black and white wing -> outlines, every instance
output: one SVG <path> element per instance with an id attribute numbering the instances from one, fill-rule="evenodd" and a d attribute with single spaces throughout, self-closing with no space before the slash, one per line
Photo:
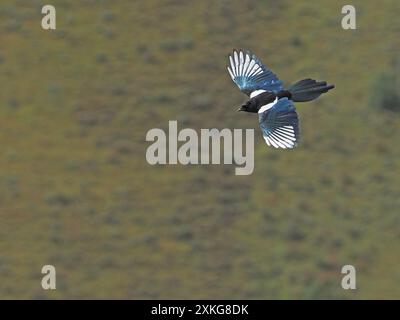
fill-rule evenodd
<path id="1" fill-rule="evenodd" d="M 263 134 L 263 137 L 268 146 L 272 146 L 276 148 L 290 149 L 297 146 L 299 139 L 299 131 L 298 116 L 292 101 L 286 98 L 281 98 L 275 102 L 260 108 L 258 115 L 259 115 L 259 124 Z"/>
<path id="2" fill-rule="evenodd" d="M 276 92 L 283 89 L 282 83 L 275 74 L 264 65 L 262 63 L 256 56 L 248 51 L 244 52 L 241 50 L 237 51 L 235 48 L 232 54 L 229 55 L 229 65 L 227 68 L 232 80 L 234 81 L 241 91 L 251 97 L 265 91 L 271 91 Z"/>

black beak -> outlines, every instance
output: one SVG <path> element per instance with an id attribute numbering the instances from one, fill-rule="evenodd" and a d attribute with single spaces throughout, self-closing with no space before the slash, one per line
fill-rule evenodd
<path id="1" fill-rule="evenodd" d="M 238 112 L 243 111 L 245 110 L 244 106 L 239 107 L 236 111 Z"/>

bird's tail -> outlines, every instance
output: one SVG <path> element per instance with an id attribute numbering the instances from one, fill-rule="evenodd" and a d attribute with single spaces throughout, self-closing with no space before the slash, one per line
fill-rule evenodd
<path id="1" fill-rule="evenodd" d="M 334 85 L 329 85 L 324 81 L 318 82 L 312 79 L 304 79 L 295 83 L 287 89 L 292 94 L 292 100 L 295 102 L 304 102 L 313 100 L 319 97 L 323 93 L 327 92 L 335 87 Z"/>

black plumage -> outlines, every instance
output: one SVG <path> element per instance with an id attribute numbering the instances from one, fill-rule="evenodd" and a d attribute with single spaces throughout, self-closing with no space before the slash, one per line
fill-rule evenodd
<path id="1" fill-rule="evenodd" d="M 311 101 L 319 97 L 323 93 L 325 93 L 334 88 L 334 85 L 329 85 L 324 81 L 318 81 L 311 79 L 303 79 L 291 85 L 288 89 L 284 89 L 282 81 L 270 70 L 253 54 L 248 51 L 238 50 L 234 50 L 229 57 L 229 62 L 228 71 L 232 79 L 242 92 L 248 95 L 251 98 L 237 110 L 252 113 L 258 113 L 259 117 L 259 124 L 265 140 L 267 144 L 277 148 L 293 148 L 298 145 L 299 135 L 298 115 L 294 106 L 293 102 L 304 102 Z"/>

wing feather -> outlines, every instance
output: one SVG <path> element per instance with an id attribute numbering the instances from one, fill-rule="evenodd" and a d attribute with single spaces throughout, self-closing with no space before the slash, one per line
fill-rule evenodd
<path id="1" fill-rule="evenodd" d="M 290 149 L 297 146 L 299 139 L 299 133 L 298 116 L 292 101 L 286 98 L 281 98 L 270 108 L 269 108 L 264 111 L 259 112 L 259 123 L 265 140 L 267 145 L 271 145 L 276 148 Z"/>
<path id="2" fill-rule="evenodd" d="M 282 83 L 275 74 L 264 65 L 262 63 L 255 55 L 248 51 L 238 50 L 234 49 L 232 54 L 229 55 L 229 63 L 228 70 L 229 74 L 240 90 L 250 96 L 251 93 L 257 90 L 271 91 L 276 92 L 283 89 Z"/>

